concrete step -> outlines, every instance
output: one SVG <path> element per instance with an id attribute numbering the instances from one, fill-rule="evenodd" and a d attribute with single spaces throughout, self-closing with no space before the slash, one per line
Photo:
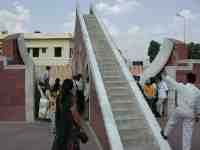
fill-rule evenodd
<path id="1" fill-rule="evenodd" d="M 117 62 L 115 58 L 108 56 L 110 57 L 97 57 L 97 61 L 102 62 L 106 62 L 104 61 L 109 62 Z"/>
<path id="2" fill-rule="evenodd" d="M 134 103 L 135 101 L 128 91 L 125 93 L 120 93 L 114 92 L 116 93 L 112 92 L 113 93 L 107 92 L 109 97 L 110 98 L 112 99 L 110 100 L 114 100 L 112 101 L 117 100 L 125 100 L 130 99 L 128 100 L 133 100 Z"/>
<path id="3" fill-rule="evenodd" d="M 110 59 L 98 58 L 97 61 L 101 64 L 117 64 L 119 66 L 117 61 L 114 59 Z"/>
<path id="4" fill-rule="evenodd" d="M 152 140 L 151 143 L 149 142 L 145 144 L 146 143 L 142 144 L 137 142 L 137 139 L 136 141 L 132 142 L 134 141 L 129 141 L 131 142 L 127 141 L 128 142 L 124 141 L 124 150 L 160 150 L 160 148 L 158 148 L 157 144 L 152 144 Z"/>
<path id="5" fill-rule="evenodd" d="M 123 108 L 119 107 L 121 108 L 112 108 L 112 113 L 113 111 L 114 116 L 123 116 L 121 117 L 126 116 L 130 114 L 134 114 L 132 113 L 134 112 L 132 108 Z"/>
<path id="6" fill-rule="evenodd" d="M 130 92 L 129 91 L 117 92 L 119 91 L 115 91 L 113 92 L 108 92 L 108 96 L 115 99 L 115 97 L 117 97 L 123 99 L 123 97 L 127 97 L 130 96 L 131 98 Z"/>
<path id="7" fill-rule="evenodd" d="M 148 128 L 140 128 L 136 130 L 132 129 L 134 130 L 119 130 L 120 135 L 123 143 L 126 147 L 130 147 L 129 148 L 134 146 L 135 149 L 137 146 L 137 150 L 139 149 L 143 150 L 147 150 L 151 149 L 155 150 L 151 147 L 148 147 L 151 146 L 156 147 L 156 143 L 152 143 L 153 140 L 154 142 L 154 138 L 152 134 L 152 133 L 149 132 Z M 147 147 L 146 147 L 147 145 L 149 146 Z M 157 148 L 154 149 L 157 150 Z"/>
<path id="8" fill-rule="evenodd" d="M 119 66 L 117 62 L 108 62 L 108 61 L 103 61 L 98 64 L 107 69 L 112 69 L 113 70 L 113 69 L 118 69 L 119 68 Z M 112 68 L 114 68 L 112 69 Z"/>
<path id="9" fill-rule="evenodd" d="M 115 120 L 118 121 L 122 121 L 133 120 L 137 120 L 144 119 L 144 115 L 142 114 L 138 114 L 133 113 L 129 114 L 123 115 L 125 114 L 121 115 L 119 115 L 115 116 Z"/>
<path id="10" fill-rule="evenodd" d="M 135 118 L 131 119 L 126 119 L 116 120 L 117 125 L 119 129 L 133 129 L 144 128 L 148 128 L 147 123 L 144 119 L 144 117 L 141 118 L 137 117 L 140 119 Z"/>
<path id="11" fill-rule="evenodd" d="M 121 87 L 106 87 L 106 91 L 107 90 L 110 92 L 120 92 L 118 93 L 125 91 L 129 91 L 129 87 L 125 86 Z M 116 76 L 116 78 L 114 77 L 113 79 L 120 78 L 120 76 Z M 108 78 L 106 77 L 108 76 L 104 77 L 104 78 Z M 111 75 L 110 79 L 112 77 Z"/>
<path id="12" fill-rule="evenodd" d="M 132 129 L 119 129 L 119 132 L 122 138 L 127 139 L 131 139 L 135 140 L 141 137 L 142 136 L 149 135 L 148 128 L 144 128 L 140 127 L 142 128 Z"/>
<path id="13" fill-rule="evenodd" d="M 134 107 L 136 107 L 133 102 L 134 101 L 129 101 L 125 102 L 127 101 L 121 101 L 120 104 L 118 100 L 116 104 L 116 101 L 115 101 L 111 99 L 110 101 L 111 103 L 112 108 L 115 109 L 126 108 L 130 109 L 134 109 Z"/>
<path id="14" fill-rule="evenodd" d="M 110 51 L 108 48 L 107 52 L 102 52 L 96 51 L 96 56 L 101 58 L 105 58 L 108 57 L 113 58 L 114 56 L 115 55 L 111 52 Z M 99 50 L 101 47 L 97 47 Z M 106 49 L 106 47 L 102 47 L 104 48 Z"/>
<path id="15" fill-rule="evenodd" d="M 121 80 L 117 81 L 105 81 L 106 88 L 107 87 L 122 87 L 127 85 L 129 84 L 125 81 Z"/>
<path id="16" fill-rule="evenodd" d="M 117 81 L 121 79 L 121 77 L 119 76 L 103 76 L 104 81 Z M 113 91 L 114 91 L 114 90 L 113 89 Z"/>
<path id="17" fill-rule="evenodd" d="M 120 75 L 121 73 L 119 69 L 120 68 L 116 69 L 112 70 L 114 69 L 111 70 L 103 70 L 103 75 L 108 76 L 106 75 L 110 76 L 115 75 Z"/>

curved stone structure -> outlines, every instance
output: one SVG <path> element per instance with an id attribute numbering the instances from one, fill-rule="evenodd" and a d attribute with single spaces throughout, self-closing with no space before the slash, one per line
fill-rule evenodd
<path id="1" fill-rule="evenodd" d="M 145 70 L 144 71 L 141 76 L 141 84 L 143 85 L 146 80 L 157 75 L 164 67 L 167 63 L 170 57 L 174 47 L 174 45 L 173 41 L 169 39 L 165 39 L 160 49 L 160 51 L 154 60 L 149 67 Z"/>

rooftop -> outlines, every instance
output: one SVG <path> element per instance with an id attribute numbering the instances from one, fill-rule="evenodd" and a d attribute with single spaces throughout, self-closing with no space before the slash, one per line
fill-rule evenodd
<path id="1" fill-rule="evenodd" d="M 37 39 L 72 39 L 73 37 L 72 33 L 24 33 L 24 37 L 26 40 Z"/>
<path id="2" fill-rule="evenodd" d="M 24 33 L 24 37 L 26 40 L 41 39 L 72 39 L 73 37 L 72 33 Z M 8 35 L 12 35 L 10 34 L 1 34 L 0 32 L 0 40 L 1 40 L 8 36 Z"/>

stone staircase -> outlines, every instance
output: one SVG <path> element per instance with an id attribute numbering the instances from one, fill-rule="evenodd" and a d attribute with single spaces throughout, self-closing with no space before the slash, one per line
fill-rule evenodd
<path id="1" fill-rule="evenodd" d="M 119 133 L 121 140 L 125 150 L 158 150 L 160 149 L 146 120 L 142 110 L 139 109 L 138 103 L 134 94 L 130 89 L 127 79 L 124 76 L 121 69 L 116 57 L 113 52 L 112 49 L 107 40 L 102 29 L 95 16 L 91 14 L 87 15 L 84 15 L 84 19 L 90 38 L 96 57 L 104 84 L 107 93 L 114 117 Z"/>

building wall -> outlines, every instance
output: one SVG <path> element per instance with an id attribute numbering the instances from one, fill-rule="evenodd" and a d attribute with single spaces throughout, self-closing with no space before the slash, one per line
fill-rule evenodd
<path id="1" fill-rule="evenodd" d="M 59 78 L 62 82 L 64 79 L 68 79 L 66 78 L 71 79 L 72 77 L 72 75 L 71 64 L 68 64 L 64 65 L 55 65 L 51 66 L 50 75 L 51 78 L 54 82 L 56 78 Z M 40 79 L 40 78 L 45 71 L 46 70 L 46 66 L 44 65 L 36 65 L 36 78 L 39 79 Z"/>
<path id="2" fill-rule="evenodd" d="M 67 64 L 71 63 L 70 52 L 70 48 L 73 48 L 72 39 L 70 40 L 66 39 L 62 39 L 56 38 L 58 39 L 27 39 L 25 40 L 26 48 L 35 48 L 40 48 L 39 55 L 39 57 L 38 58 L 34 57 L 33 59 L 36 64 L 39 65 L 56 65 Z M 62 47 L 62 57 L 55 57 L 54 54 L 54 48 L 56 47 Z M 42 48 L 46 48 L 46 53 L 42 53 Z M 33 53 L 32 49 L 31 49 L 30 54 L 31 57 L 33 57 Z"/>
<path id="3" fill-rule="evenodd" d="M 92 82 L 91 84 L 90 95 L 90 115 L 91 113 L 90 120 L 91 124 L 98 138 L 101 143 L 102 148 L 105 150 L 109 150 L 111 149 L 109 144 L 108 139 L 106 132 L 103 118 L 100 106 L 99 99 L 98 99 L 96 91 L 95 86 Z"/>
<path id="4" fill-rule="evenodd" d="M 0 82 L 2 86 L 0 88 L 0 121 L 25 121 L 25 68 L 18 68 L 17 66 L 13 66 L 14 68 L 9 69 L 5 69 L 3 66 L 2 61 L 0 61 Z"/>

